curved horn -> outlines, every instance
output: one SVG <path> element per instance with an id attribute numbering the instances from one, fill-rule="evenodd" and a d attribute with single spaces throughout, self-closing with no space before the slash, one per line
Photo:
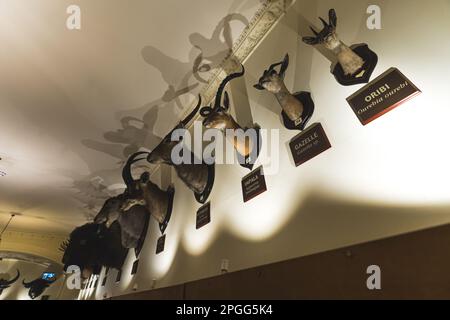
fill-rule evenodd
<path id="1" fill-rule="evenodd" d="M 216 98 L 213 110 L 217 110 L 220 109 L 223 92 L 227 84 L 232 80 L 236 78 L 242 77 L 245 73 L 245 68 L 241 63 L 242 69 L 242 71 L 228 75 L 222 82 L 218 89 L 217 93 L 216 94 Z"/>
<path id="2" fill-rule="evenodd" d="M 19 278 L 20 276 L 20 272 L 17 268 L 17 274 L 15 278 L 11 280 L 5 282 L 6 286 L 9 286 L 16 282 Z"/>
<path id="3" fill-rule="evenodd" d="M 25 288 L 30 288 L 32 283 L 34 282 L 32 281 L 28 283 L 25 282 L 25 278 L 22 283 L 23 284 Z"/>
<path id="4" fill-rule="evenodd" d="M 314 28 L 310 26 L 310 30 L 313 32 L 316 37 L 320 35 L 319 34 Z"/>
<path id="5" fill-rule="evenodd" d="M 147 155 L 150 153 L 146 152 L 137 152 L 130 156 L 122 171 L 122 177 L 128 189 L 130 188 L 134 181 L 134 180 L 131 173 L 131 166 L 135 163 L 139 161 L 146 159 L 144 158 L 136 158 L 142 155 Z"/>
<path id="6" fill-rule="evenodd" d="M 309 45 L 316 45 L 320 42 L 319 41 L 317 37 L 304 37 L 303 36 L 302 41 L 305 43 Z"/>
<path id="7" fill-rule="evenodd" d="M 279 63 L 275 63 L 270 66 L 267 71 L 271 71 L 272 70 L 276 67 L 282 65 L 282 62 L 277 62 Z"/>
<path id="8" fill-rule="evenodd" d="M 195 116 L 198 112 L 200 108 L 202 100 L 200 93 L 198 96 L 199 97 L 199 101 L 197 105 L 193 111 L 182 121 L 181 120 L 180 126 L 184 128 L 185 127 L 186 127 Z"/>
<path id="9" fill-rule="evenodd" d="M 285 74 L 286 71 L 289 65 L 289 54 L 286 54 L 281 64 L 280 73 L 279 73 L 282 78 L 284 78 Z"/>
<path id="10" fill-rule="evenodd" d="M 335 28 L 336 28 L 337 24 L 337 18 L 336 11 L 334 9 L 330 9 L 329 12 L 329 17 L 330 25 Z"/>
<path id="11" fill-rule="evenodd" d="M 325 28 L 331 27 L 330 26 L 324 19 L 320 17 L 319 19 L 321 20 Z"/>

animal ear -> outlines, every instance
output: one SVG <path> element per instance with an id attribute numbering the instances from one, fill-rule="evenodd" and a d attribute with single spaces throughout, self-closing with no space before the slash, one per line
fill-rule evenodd
<path id="1" fill-rule="evenodd" d="M 262 85 L 258 84 L 254 85 L 254 88 L 258 90 L 265 90 L 265 89 Z"/>
<path id="2" fill-rule="evenodd" d="M 284 78 L 285 74 L 286 71 L 289 65 L 289 56 L 290 55 L 286 54 L 281 66 L 280 73 L 281 78 Z"/>
<path id="3" fill-rule="evenodd" d="M 337 17 L 336 13 L 334 9 L 330 9 L 329 12 L 329 22 L 332 27 L 336 28 L 337 24 Z"/>
<path id="4" fill-rule="evenodd" d="M 208 106 L 207 107 L 203 107 L 200 111 L 200 115 L 205 118 L 209 116 L 212 112 L 212 108 Z"/>
<path id="5" fill-rule="evenodd" d="M 318 38 L 314 37 L 304 37 L 303 36 L 302 41 L 305 43 L 309 45 L 317 45 L 319 43 Z"/>
<path id="6" fill-rule="evenodd" d="M 225 92 L 224 97 L 224 106 L 227 111 L 229 108 L 230 103 L 229 96 L 228 92 Z"/>

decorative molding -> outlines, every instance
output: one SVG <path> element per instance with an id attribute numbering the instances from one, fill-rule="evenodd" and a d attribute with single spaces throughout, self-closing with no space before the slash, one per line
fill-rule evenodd
<path id="1" fill-rule="evenodd" d="M 284 16 L 289 8 L 294 4 L 296 0 L 266 0 L 261 7 L 256 13 L 248 25 L 241 34 L 233 46 L 231 52 L 214 72 L 207 83 L 200 92 L 202 96 L 205 105 L 210 104 L 213 99 L 220 84 L 228 74 L 240 70 L 240 65 L 246 61 L 269 33 Z M 196 100 L 187 110 L 186 116 L 197 105 Z M 193 119 L 196 120 L 200 117 L 199 115 Z"/>
<path id="2" fill-rule="evenodd" d="M 7 260 L 7 259 L 24 261 L 46 267 L 53 266 L 61 266 L 61 264 L 45 257 L 38 256 L 31 254 L 18 252 L 4 251 L 0 251 L 0 259 L 2 259 Z"/>
<path id="3" fill-rule="evenodd" d="M 289 8 L 297 1 L 295 0 L 265 0 L 260 9 L 258 10 L 232 47 L 232 49 L 226 58 L 221 62 L 220 66 L 214 72 L 207 83 L 200 92 L 203 99 L 203 105 L 209 105 L 214 98 L 217 90 L 224 78 L 230 73 L 240 70 L 240 65 L 244 63 L 258 47 L 264 39 L 276 25 L 284 16 Z M 181 118 L 185 118 L 194 109 L 198 102 L 196 100 L 186 109 L 186 113 Z M 149 169 L 151 175 L 155 174 L 160 168 L 160 164 Z M 197 115 L 192 119 L 190 124 L 185 127 L 189 128 L 192 126 L 193 122 L 199 119 L 201 115 Z"/>
<path id="4" fill-rule="evenodd" d="M 10 239 L 28 239 L 52 241 L 66 240 L 68 236 L 61 235 L 42 233 L 27 232 L 21 231 L 16 231 L 12 230 L 10 231 L 6 231 L 3 236 L 3 240 L 6 241 L 10 241 Z"/>

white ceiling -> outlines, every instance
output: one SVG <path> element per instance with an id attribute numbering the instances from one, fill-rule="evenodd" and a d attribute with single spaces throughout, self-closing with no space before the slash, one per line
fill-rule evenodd
<path id="1" fill-rule="evenodd" d="M 261 5 L 261 0 L 186 1 L 182 0 L 95 0 L 80 0 L 76 2 L 81 8 L 82 30 L 73 32 L 66 28 L 66 9 L 74 1 L 60 0 L 0 0 L 0 167 L 7 175 L 0 178 L 0 227 L 4 226 L 11 212 L 19 213 L 10 226 L 14 230 L 64 234 L 85 221 L 87 216 L 94 214 L 105 198 L 116 193 L 120 182 L 120 167 L 126 156 L 141 147 L 153 148 L 178 120 L 210 74 L 207 70 L 216 67 L 228 53 L 229 48 Z M 193 72 L 195 61 L 199 62 L 198 71 Z"/>

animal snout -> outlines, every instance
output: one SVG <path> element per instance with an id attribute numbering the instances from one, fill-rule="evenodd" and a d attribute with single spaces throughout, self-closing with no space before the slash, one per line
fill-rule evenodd
<path id="1" fill-rule="evenodd" d="M 148 162 L 153 163 L 157 162 L 157 156 L 154 154 L 152 153 L 148 155 L 147 160 Z"/>
<path id="2" fill-rule="evenodd" d="M 204 118 L 203 125 L 203 126 L 209 129 L 211 128 L 211 120 L 210 118 L 206 118 L 205 120 Z"/>

